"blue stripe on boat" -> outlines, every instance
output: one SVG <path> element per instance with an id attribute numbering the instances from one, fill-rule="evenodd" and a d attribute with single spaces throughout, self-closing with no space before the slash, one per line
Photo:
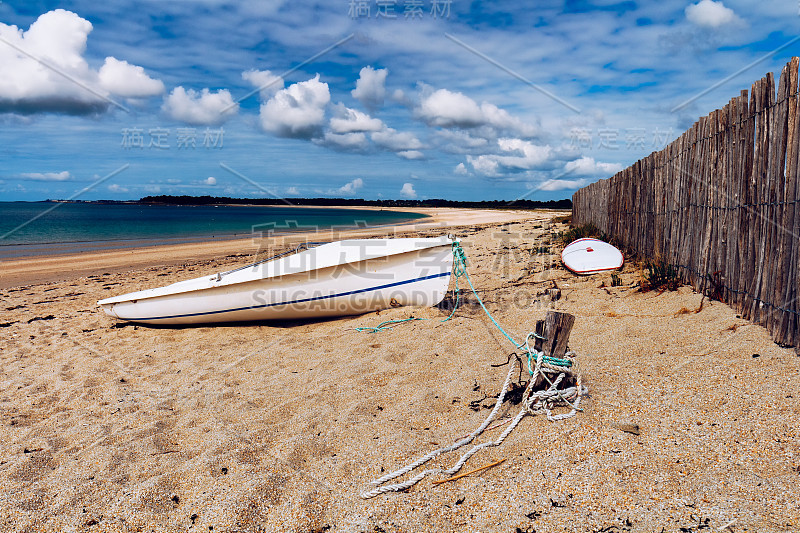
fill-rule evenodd
<path id="1" fill-rule="evenodd" d="M 309 302 L 319 300 L 329 299 L 382 289 L 388 288 L 451 275 L 450 271 L 446 272 L 422 277 L 414 279 L 371 287 L 337 294 L 307 298 L 286 302 L 274 303 L 214 311 L 182 314 L 154 317 L 130 318 L 124 318 L 121 320 L 132 321 L 140 321 L 157 320 L 226 313 L 254 309 Z"/>

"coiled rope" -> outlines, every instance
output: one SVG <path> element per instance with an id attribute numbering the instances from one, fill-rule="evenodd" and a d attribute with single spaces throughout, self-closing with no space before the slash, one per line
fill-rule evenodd
<path id="1" fill-rule="evenodd" d="M 522 407 L 510 424 L 497 439 L 474 445 L 449 469 L 427 469 L 402 482 L 390 484 L 386 483 L 406 474 L 443 454 L 459 449 L 471 443 L 483 433 L 496 416 L 505 399 L 515 367 L 511 365 L 496 402 L 490 414 L 479 427 L 468 436 L 449 445 L 430 452 L 402 468 L 387 474 L 371 482 L 377 488 L 361 493 L 361 497 L 367 499 L 386 493 L 405 490 L 413 486 L 430 474 L 441 473 L 452 475 L 459 471 L 470 457 L 482 449 L 500 445 L 526 415 L 545 413 L 549 421 L 557 421 L 572 417 L 579 411 L 581 397 L 589 391 L 581 385 L 581 376 L 575 372 L 574 352 L 568 351 L 564 359 L 546 356 L 530 344 L 530 338 L 542 338 L 531 331 L 522 343 L 518 343 L 496 321 L 478 295 L 467 271 L 467 257 L 457 240 L 453 244 L 454 270 L 456 281 L 456 305 L 447 320 L 451 319 L 458 306 L 459 301 L 458 278 L 464 277 L 482 309 L 502 334 L 519 349 L 524 349 L 527 354 L 530 378 L 522 397 Z M 563 389 L 557 388 L 567 376 L 576 376 L 576 385 Z M 570 412 L 553 415 L 551 410 L 564 404 L 572 408 Z M 549 383 L 548 389 L 535 391 L 533 387 L 541 381 Z M 380 325 L 374 330 L 379 331 Z"/>

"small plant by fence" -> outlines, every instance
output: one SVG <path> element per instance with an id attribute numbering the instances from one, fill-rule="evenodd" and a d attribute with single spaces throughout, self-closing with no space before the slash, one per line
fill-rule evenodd
<path id="1" fill-rule="evenodd" d="M 701 291 L 711 291 L 740 312 L 743 317 L 766 326 L 778 344 L 800 346 L 800 301 L 800 187 L 798 183 L 798 155 L 800 151 L 800 114 L 798 94 L 798 57 L 794 57 L 783 69 L 776 91 L 774 76 L 769 73 L 727 104 L 702 118 L 663 150 L 654 152 L 611 177 L 582 188 L 573 195 L 573 224 L 592 224 L 624 246 L 646 258 L 676 267 L 682 279 Z"/>

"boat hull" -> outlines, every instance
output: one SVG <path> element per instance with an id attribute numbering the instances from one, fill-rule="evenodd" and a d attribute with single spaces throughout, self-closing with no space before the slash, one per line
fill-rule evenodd
<path id="1" fill-rule="evenodd" d="M 582 238 L 572 242 L 565 247 L 561 254 L 562 261 L 567 268 L 575 274 L 588 275 L 621 268 L 624 262 L 624 257 L 620 250 L 610 244 L 600 240 L 591 238 Z"/>
<path id="2" fill-rule="evenodd" d="M 137 298 L 135 292 L 127 299 L 99 303 L 106 313 L 118 319 L 140 323 L 168 325 L 315 318 L 361 314 L 391 307 L 408 306 L 432 306 L 440 302 L 447 293 L 452 269 L 452 248 L 445 245 L 306 271 L 218 286 L 208 282 L 208 277 L 182 283 L 203 283 L 210 286 L 179 293 L 153 297 Z"/>

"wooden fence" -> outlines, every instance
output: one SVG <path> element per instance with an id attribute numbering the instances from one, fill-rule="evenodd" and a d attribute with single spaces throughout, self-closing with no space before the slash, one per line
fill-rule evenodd
<path id="1" fill-rule="evenodd" d="M 798 154 L 800 150 L 800 115 L 798 93 L 798 57 L 794 57 L 783 69 L 776 92 L 774 76 L 770 73 L 753 84 L 749 96 L 745 89 L 724 107 L 705 116 L 664 149 L 653 153 L 610 178 L 589 185 L 573 194 L 573 224 L 593 223 L 625 248 L 648 258 L 677 266 L 682 279 L 702 291 L 715 291 L 745 318 L 764 325 L 779 344 L 800 347 L 798 316 L 800 312 L 800 188 L 798 184 Z"/>

